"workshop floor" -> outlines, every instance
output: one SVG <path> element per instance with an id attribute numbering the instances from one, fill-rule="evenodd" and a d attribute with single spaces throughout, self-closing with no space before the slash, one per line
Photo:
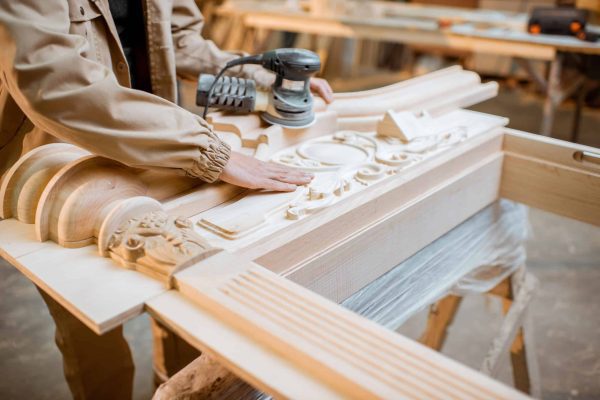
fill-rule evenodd
<path id="1" fill-rule="evenodd" d="M 533 234 L 528 246 L 529 268 L 540 281 L 540 289 L 531 309 L 544 399 L 600 399 L 600 234 L 600 230 L 588 225 L 532 209 L 530 216 Z M 41 299 L 32 284 L 6 262 L 0 258 L 0 384 L 0 399 L 70 399 L 67 386 L 63 378 L 61 357 L 53 342 L 53 323 Z M 479 368 L 491 339 L 501 320 L 500 306 L 495 300 L 476 295 L 465 300 L 451 329 L 444 353 L 474 368 Z M 511 127 L 534 132 L 538 129 L 541 119 L 541 100 L 521 90 L 503 87 L 499 97 L 476 107 L 478 110 L 511 117 Z M 149 399 L 152 393 L 151 350 L 148 319 L 144 315 L 125 325 L 125 334 L 132 347 L 136 366 L 135 399 Z M 587 110 L 584 114 L 580 142 L 600 148 L 600 113 Z M 571 125 L 572 105 L 566 105 L 558 112 L 555 137 L 566 138 Z M 409 321 L 401 328 L 401 332 L 414 338 L 419 336 L 426 314 L 422 313 Z M 507 362 L 501 378 L 508 382 L 511 374 Z"/>

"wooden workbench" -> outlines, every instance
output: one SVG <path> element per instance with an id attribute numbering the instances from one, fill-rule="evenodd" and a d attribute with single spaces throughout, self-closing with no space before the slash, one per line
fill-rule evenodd
<path id="1" fill-rule="evenodd" d="M 506 129 L 505 118 L 460 110 L 475 99 L 489 98 L 490 85 L 481 85 L 474 74 L 453 68 L 427 76 L 366 92 L 339 95 L 331 106 L 321 106 L 315 125 L 300 131 L 262 126 L 258 118 L 211 114 L 211 123 L 233 147 L 257 156 L 314 170 L 317 176 L 311 186 L 293 194 L 241 193 L 230 187 L 195 187 L 173 196 L 169 186 L 181 187 L 177 179 L 151 178 L 107 160 L 79 152 L 70 145 L 52 144 L 25 155 L 6 176 L 1 188 L 0 253 L 56 302 L 92 330 L 101 335 L 144 311 L 194 346 L 216 357 L 220 363 L 259 389 L 281 397 L 337 398 L 342 397 L 520 398 L 521 394 L 422 346 L 340 308 L 338 303 L 502 196 L 509 199 L 600 226 L 600 175 L 598 150 Z M 407 143 L 375 134 L 382 110 L 428 110 L 445 129 L 440 135 Z M 439 88 L 478 95 L 451 99 Z M 320 158 L 324 149 L 334 146 L 334 160 Z M 140 256 L 140 249 L 149 251 L 146 258 Z"/>

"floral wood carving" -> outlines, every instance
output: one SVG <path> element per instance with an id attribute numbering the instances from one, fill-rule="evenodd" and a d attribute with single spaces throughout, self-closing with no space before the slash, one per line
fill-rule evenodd
<path id="1" fill-rule="evenodd" d="M 154 277 L 163 281 L 170 287 L 173 274 L 222 250 L 213 247 L 202 237 L 193 230 L 193 225 L 188 219 L 171 216 L 161 211 L 153 211 L 140 217 L 131 219 L 119 227 L 109 239 L 108 246 L 111 258 L 125 268 L 136 270 Z"/>

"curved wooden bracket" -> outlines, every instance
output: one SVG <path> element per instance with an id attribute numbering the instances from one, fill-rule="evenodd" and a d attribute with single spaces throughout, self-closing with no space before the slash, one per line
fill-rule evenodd
<path id="1" fill-rule="evenodd" d="M 38 240 L 43 241 L 50 239 L 65 247 L 81 247 L 94 243 L 94 229 L 97 216 L 103 213 L 102 209 L 116 200 L 146 194 L 147 188 L 136 175 L 120 163 L 104 158 L 96 156 L 87 156 L 74 161 L 66 165 L 55 174 L 46 186 L 40 198 L 36 213 L 35 222 L 36 236 Z"/>
<path id="2" fill-rule="evenodd" d="M 22 222 L 30 224 L 34 223 L 36 208 L 43 190 L 54 174 L 67 164 L 79 158 L 89 155 L 88 152 L 70 144 L 62 143 L 54 143 L 39 147 L 23 155 L 7 172 L 0 187 L 0 218 L 5 219 L 13 217 Z"/>

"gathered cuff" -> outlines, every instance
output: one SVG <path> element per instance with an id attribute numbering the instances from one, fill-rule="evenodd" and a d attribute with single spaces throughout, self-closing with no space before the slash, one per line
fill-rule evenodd
<path id="1" fill-rule="evenodd" d="M 230 157 L 231 149 L 228 144 L 216 138 L 211 141 L 206 149 L 200 149 L 200 156 L 193 163 L 192 168 L 185 171 L 187 176 L 198 178 L 209 183 L 211 183 L 217 180 L 221 174 Z"/>

